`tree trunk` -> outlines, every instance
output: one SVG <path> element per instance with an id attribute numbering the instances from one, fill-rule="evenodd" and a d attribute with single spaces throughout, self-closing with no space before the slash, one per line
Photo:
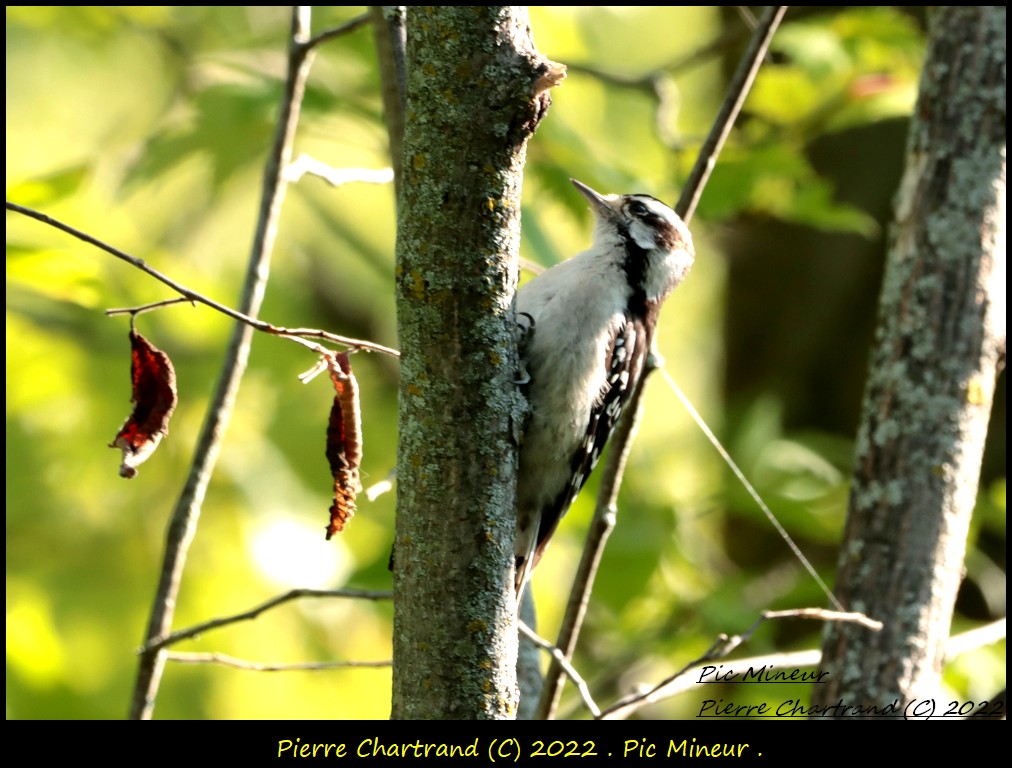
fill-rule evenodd
<path id="1" fill-rule="evenodd" d="M 953 608 L 961 576 L 967 532 L 976 497 L 983 448 L 998 369 L 1005 345 L 1005 57 L 1006 11 L 1004 7 L 939 7 L 933 15 L 918 104 L 910 127 L 905 174 L 900 185 L 879 309 L 879 323 L 865 396 L 846 531 L 840 558 L 837 593 L 846 607 L 884 621 L 884 629 L 876 633 L 850 623 L 830 626 L 822 649 L 828 685 L 817 686 L 813 702 L 831 716 L 925 715 L 923 702 L 905 710 L 908 704 L 936 695 Z M 836 706 L 875 707 L 862 713 Z"/>
<path id="2" fill-rule="evenodd" d="M 394 565 L 393 718 L 512 718 L 516 709 L 517 628 L 512 572 L 518 427 L 523 410 L 515 382 L 518 375 L 513 298 L 517 282 L 521 183 L 526 144 L 549 103 L 547 90 L 562 74 L 534 51 L 525 11 L 519 7 L 410 7 L 407 12 L 407 94 L 396 269 L 401 366 L 397 517 Z"/>

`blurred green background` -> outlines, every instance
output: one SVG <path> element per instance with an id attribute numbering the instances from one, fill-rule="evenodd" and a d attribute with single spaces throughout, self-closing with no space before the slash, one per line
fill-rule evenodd
<path id="1" fill-rule="evenodd" d="M 832 582 L 892 196 L 902 168 L 906 120 L 913 106 L 925 35 L 921 15 L 892 8 L 842 8 L 791 12 L 693 220 L 698 263 L 665 308 L 659 338 L 668 371 L 691 398 L 828 582 Z M 6 709 L 8 718 L 117 718 L 125 715 L 162 554 L 166 522 L 187 468 L 230 325 L 213 311 L 181 305 L 141 317 L 137 328 L 175 362 L 181 398 L 167 439 L 133 482 L 118 478 L 119 453 L 106 448 L 130 410 L 128 319 L 103 317 L 103 310 L 168 298 L 168 290 L 136 270 L 37 222 L 8 212 L 6 304 Z M 8 7 L 6 14 L 6 199 L 43 211 L 135 255 L 193 289 L 234 306 L 252 237 L 264 161 L 280 95 L 289 15 L 284 9 L 262 7 Z M 657 375 L 653 381 L 577 662 L 601 703 L 667 675 L 707 649 L 719 633 L 744 632 L 762 609 L 824 605 L 820 594 Z M 522 256 L 551 265 L 588 245 L 590 213 L 567 179 L 576 177 L 604 192 L 647 192 L 673 202 L 723 97 L 726 81 L 747 41 L 748 26 L 732 7 L 530 8 L 538 49 L 571 69 L 530 147 L 524 195 Z M 292 587 L 390 587 L 386 566 L 393 534 L 393 494 L 367 502 L 335 541 L 323 541 L 332 488 L 323 448 L 332 392 L 325 375 L 304 386 L 295 378 L 315 361 L 297 345 L 260 336 L 206 501 L 180 594 L 176 628 L 248 608 Z M 391 186 L 356 184 L 333 188 L 308 176 L 289 190 L 262 317 L 279 325 L 315 327 L 396 347 L 393 287 L 394 212 Z M 156 709 L 157 718 L 381 718 L 389 716 L 390 669 L 268 673 L 169 663 Z M 295 149 L 339 169 L 388 167 L 371 30 L 367 27 L 322 46 L 312 72 Z M 309 599 L 177 646 L 270 663 L 390 658 L 391 605 Z M 1005 389 L 1001 383 L 954 629 L 1005 616 Z M 366 486 L 384 479 L 396 462 L 396 367 L 391 359 L 359 354 L 353 360 L 362 391 Z M 533 581 L 542 635 L 553 638 L 593 504 L 596 476 L 568 516 Z M 1004 686 L 1005 644 L 959 658 L 945 682 L 962 698 L 986 698 Z M 795 623 L 765 626 L 742 651 L 747 655 L 817 646 L 819 627 Z M 659 717 L 693 716 L 703 695 L 688 694 L 642 713 Z M 314 14 L 314 32 L 341 23 L 365 9 L 329 7 Z M 729 692 L 740 703 L 763 700 L 757 685 Z"/>

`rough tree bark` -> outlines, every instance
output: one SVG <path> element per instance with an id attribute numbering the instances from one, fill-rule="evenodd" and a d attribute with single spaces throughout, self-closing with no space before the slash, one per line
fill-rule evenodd
<path id="1" fill-rule="evenodd" d="M 820 707 L 871 705 L 880 709 L 867 715 L 902 713 L 902 706 L 936 693 L 979 480 L 980 466 L 996 377 L 1005 346 L 1005 303 L 1006 9 L 1002 7 L 939 7 L 933 14 L 918 103 L 910 127 L 905 174 L 899 190 L 857 450 L 855 471 L 836 592 L 846 607 L 886 622 L 878 634 L 849 623 L 830 626 L 823 646 L 823 669 L 830 684 L 816 687 L 813 703 Z M 855 714 L 830 708 L 829 715 Z"/>
<path id="2" fill-rule="evenodd" d="M 393 718 L 512 718 L 516 710 L 517 627 L 512 574 L 517 428 L 522 409 L 515 382 L 518 374 L 512 301 L 517 282 L 521 183 L 526 144 L 549 104 L 547 91 L 562 75 L 562 70 L 536 53 L 523 7 L 409 7 L 407 14 L 407 94 L 396 269 L 401 366 L 397 517 L 394 565 Z"/>

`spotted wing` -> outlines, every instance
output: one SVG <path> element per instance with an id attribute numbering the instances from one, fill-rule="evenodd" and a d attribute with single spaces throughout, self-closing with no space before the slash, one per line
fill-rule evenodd
<path id="1" fill-rule="evenodd" d="M 550 506 L 543 510 L 540 520 L 537 543 L 531 568 L 537 564 L 551 536 L 575 499 L 598 461 L 611 434 L 642 373 L 650 342 L 645 325 L 639 320 L 627 319 L 615 332 L 610 343 L 606 364 L 608 373 L 606 383 L 596 404 L 589 415 L 588 426 L 585 438 L 573 456 L 571 463 L 572 470 L 569 483 Z"/>

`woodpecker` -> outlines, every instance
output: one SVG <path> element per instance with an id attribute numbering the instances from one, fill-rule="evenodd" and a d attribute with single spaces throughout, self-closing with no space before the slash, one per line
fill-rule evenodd
<path id="1" fill-rule="evenodd" d="M 689 228 L 672 209 L 649 194 L 602 195 L 575 179 L 571 181 L 588 201 L 596 219 L 592 247 L 542 273 L 520 288 L 516 297 L 516 314 L 530 322 L 520 346 L 524 370 L 529 377 L 528 394 L 531 412 L 522 437 L 517 488 L 517 524 L 515 542 L 515 586 L 519 603 L 532 572 L 559 523 L 585 483 L 643 373 L 663 300 L 683 281 L 695 258 Z"/>

